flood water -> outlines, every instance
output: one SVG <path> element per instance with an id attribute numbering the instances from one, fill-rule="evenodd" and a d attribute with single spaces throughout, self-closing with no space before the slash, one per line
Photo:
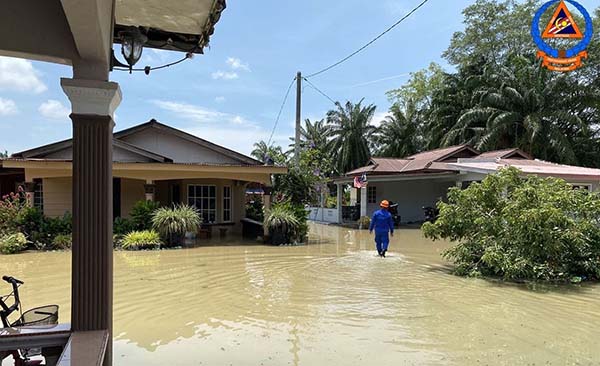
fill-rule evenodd
<path id="1" fill-rule="evenodd" d="M 418 229 L 398 230 L 387 259 L 377 257 L 367 232 L 314 224 L 311 228 L 310 245 L 295 247 L 273 247 L 230 241 L 227 246 L 205 246 L 192 249 L 140 252 L 116 252 L 114 267 L 114 365 L 512 365 L 600 365 L 600 286 L 526 286 L 452 276 L 439 254 L 447 244 L 425 240 Z M 60 304 L 60 322 L 69 322 L 70 282 L 70 252 L 54 252 L 0 256 L 0 274 L 9 274 L 23 279 L 22 298 L 25 308 L 51 303 Z"/>

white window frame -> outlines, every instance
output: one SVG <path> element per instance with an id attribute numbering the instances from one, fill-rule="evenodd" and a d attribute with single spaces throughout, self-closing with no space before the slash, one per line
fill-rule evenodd
<path id="1" fill-rule="evenodd" d="M 588 192 L 592 192 L 592 184 L 590 183 L 569 183 L 573 188 L 577 187 L 580 188 L 584 187 L 586 188 Z"/>
<path id="2" fill-rule="evenodd" d="M 187 184 L 187 201 L 188 205 L 195 207 L 199 212 L 204 224 L 213 224 L 218 222 L 218 201 L 217 186 L 213 184 Z M 203 199 L 213 199 L 213 197 L 210 197 L 210 193 L 208 197 L 204 197 L 202 194 L 202 187 L 208 187 L 210 192 L 210 187 L 214 188 L 214 196 L 215 208 L 210 210 L 210 204 L 209 202 L 209 208 L 198 207 L 195 203 L 199 199 L 201 203 Z M 205 210 L 207 212 L 207 216 L 210 217 L 211 211 L 214 211 L 214 215 L 215 221 L 212 222 L 204 220 L 204 214 Z M 194 187 L 194 195 L 190 197 L 190 187 Z M 200 188 L 200 196 L 196 195 L 197 188 Z M 193 197 L 193 202 L 190 201 Z"/>
<path id="3" fill-rule="evenodd" d="M 376 186 L 367 186 L 367 203 L 377 203 L 377 191 Z"/>
<path id="4" fill-rule="evenodd" d="M 43 211 L 44 204 L 43 187 L 43 179 L 39 178 L 40 179 L 34 179 L 33 182 L 36 183 L 34 192 L 33 193 L 33 197 L 34 207 L 36 207 Z"/>
<path id="5" fill-rule="evenodd" d="M 224 223 L 229 223 L 233 222 L 233 189 L 231 185 L 224 185 L 223 188 L 222 201 L 223 203 L 222 208 L 223 206 L 222 213 L 222 219 Z M 225 194 L 226 188 L 229 189 L 229 197 L 226 197 Z M 229 219 L 225 219 L 225 213 L 228 212 L 229 214 Z M 227 207 L 226 200 L 228 201 L 228 205 Z"/>

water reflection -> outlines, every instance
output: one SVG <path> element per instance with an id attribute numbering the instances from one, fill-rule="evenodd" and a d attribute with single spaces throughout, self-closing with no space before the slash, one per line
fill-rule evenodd
<path id="1" fill-rule="evenodd" d="M 384 259 L 377 257 L 369 233 L 331 226 L 311 225 L 310 245 L 295 247 L 271 247 L 231 242 L 226 246 L 211 246 L 185 250 L 115 253 L 115 275 L 114 352 L 116 365 L 343 365 L 372 364 L 382 365 L 499 364 L 594 364 L 600 361 L 600 350 L 594 342 L 600 335 L 600 287 L 593 285 L 576 287 L 554 286 L 531 287 L 486 280 L 465 279 L 450 275 L 439 254 L 447 244 L 428 242 L 417 229 L 401 229 L 392 241 L 390 256 Z M 28 253 L 1 257 L 0 273 L 10 273 L 27 281 L 22 295 L 26 308 L 51 302 L 61 304 L 61 321 L 69 320 L 70 253 Z"/>

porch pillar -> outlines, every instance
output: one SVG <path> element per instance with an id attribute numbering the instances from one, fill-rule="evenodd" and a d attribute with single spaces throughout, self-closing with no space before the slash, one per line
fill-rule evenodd
<path id="1" fill-rule="evenodd" d="M 342 184 L 337 184 L 337 193 L 336 200 L 338 213 L 337 211 L 337 223 L 341 224 L 343 221 L 343 217 L 342 213 L 343 209 L 343 193 L 344 185 Z"/>
<path id="2" fill-rule="evenodd" d="M 29 208 L 34 206 L 34 196 L 35 192 L 36 184 L 35 182 L 24 182 L 23 185 L 23 189 L 25 194 L 26 204 Z"/>
<path id="3" fill-rule="evenodd" d="M 108 330 L 110 338 L 105 356 L 104 365 L 112 365 L 113 256 L 112 229 L 113 200 L 112 193 L 112 163 L 113 117 L 114 111 L 121 101 L 121 92 L 118 83 L 92 80 L 61 78 L 61 85 L 72 104 L 73 140 L 73 189 L 72 193 L 73 227 L 71 305 L 71 326 L 73 331 Z"/>
<path id="4" fill-rule="evenodd" d="M 367 206 L 368 202 L 367 193 L 367 187 L 364 187 L 360 189 L 360 217 L 367 216 Z"/>
<path id="5" fill-rule="evenodd" d="M 145 193 L 145 200 L 148 201 L 154 201 L 155 197 L 156 185 L 155 185 L 153 180 L 146 180 L 146 184 L 144 185 Z"/>
<path id="6" fill-rule="evenodd" d="M 267 212 L 271 209 L 271 199 L 272 187 L 264 187 L 263 190 L 264 191 L 263 198 L 263 211 L 266 216 Z M 269 232 L 267 227 L 263 225 L 263 232 L 265 239 L 269 234 Z"/>

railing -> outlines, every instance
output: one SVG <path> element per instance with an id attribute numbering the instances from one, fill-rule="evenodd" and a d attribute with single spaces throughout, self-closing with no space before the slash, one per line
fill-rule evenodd
<path id="1" fill-rule="evenodd" d="M 18 349 L 27 349 L 42 348 L 42 354 L 46 357 L 46 365 L 71 366 L 77 366 L 102 365 L 109 340 L 109 334 L 107 330 L 80 332 L 72 332 L 68 323 L 51 326 L 36 326 L 12 328 L 0 328 L 0 364 L 4 357 L 8 356 L 9 352 Z"/>

